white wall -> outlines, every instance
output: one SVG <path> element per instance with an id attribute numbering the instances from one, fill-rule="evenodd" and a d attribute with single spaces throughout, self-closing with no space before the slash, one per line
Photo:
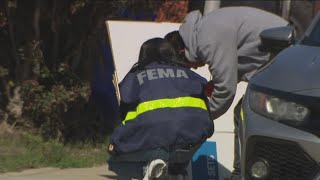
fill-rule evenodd
<path id="1" fill-rule="evenodd" d="M 145 40 L 156 37 L 164 37 L 169 32 L 179 29 L 180 24 L 176 23 L 165 23 L 147 22 L 125 21 L 107 21 L 108 28 L 110 37 L 113 56 L 119 82 L 120 82 L 136 61 L 137 61 L 140 47 Z M 217 142 L 217 154 L 218 162 L 220 163 L 219 174 L 220 179 L 228 175 L 232 169 L 233 157 L 233 108 L 243 94 L 246 87 L 245 83 L 239 84 L 237 94 L 234 102 L 232 106 L 226 114 L 214 121 L 215 125 L 215 133 L 209 140 Z M 210 78 L 210 73 L 207 66 L 195 70 L 195 71 L 209 80 Z"/>

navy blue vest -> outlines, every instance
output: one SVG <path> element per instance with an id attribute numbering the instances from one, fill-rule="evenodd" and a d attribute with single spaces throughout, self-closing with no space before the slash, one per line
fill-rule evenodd
<path id="1" fill-rule="evenodd" d="M 120 107 L 122 115 L 122 123 L 114 131 L 111 137 L 110 141 L 119 153 L 125 153 L 161 147 L 165 148 L 186 146 L 201 143 L 213 134 L 213 123 L 206 108 L 206 104 L 207 99 L 204 95 L 204 87 L 208 81 L 188 68 L 154 63 L 145 67 L 145 69 L 132 73 L 128 73 L 119 85 L 121 97 L 121 103 Z"/>

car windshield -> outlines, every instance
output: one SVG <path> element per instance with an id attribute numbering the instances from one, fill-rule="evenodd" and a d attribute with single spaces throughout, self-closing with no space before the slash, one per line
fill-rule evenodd
<path id="1" fill-rule="evenodd" d="M 319 20 L 316 25 L 313 29 L 309 36 L 305 36 L 305 37 L 302 42 L 302 44 L 313 46 L 320 46 L 320 20 Z"/>

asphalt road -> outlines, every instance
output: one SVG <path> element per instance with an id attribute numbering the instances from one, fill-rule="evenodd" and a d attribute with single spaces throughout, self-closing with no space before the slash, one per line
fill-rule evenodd
<path id="1" fill-rule="evenodd" d="M 116 176 L 112 172 L 108 171 L 106 164 L 105 166 L 96 167 L 90 168 L 76 168 L 68 169 L 48 168 L 34 169 L 11 173 L 0 174 L 0 180 L 111 180 L 115 179 Z"/>

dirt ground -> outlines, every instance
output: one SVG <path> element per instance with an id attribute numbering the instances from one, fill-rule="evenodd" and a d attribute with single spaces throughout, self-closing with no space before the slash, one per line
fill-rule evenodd
<path id="1" fill-rule="evenodd" d="M 112 180 L 116 177 L 114 173 L 109 171 L 108 170 L 107 166 L 103 166 L 90 168 L 79 168 L 67 169 L 49 168 L 33 169 L 27 170 L 20 172 L 8 173 L 0 174 L 0 180 Z"/>

